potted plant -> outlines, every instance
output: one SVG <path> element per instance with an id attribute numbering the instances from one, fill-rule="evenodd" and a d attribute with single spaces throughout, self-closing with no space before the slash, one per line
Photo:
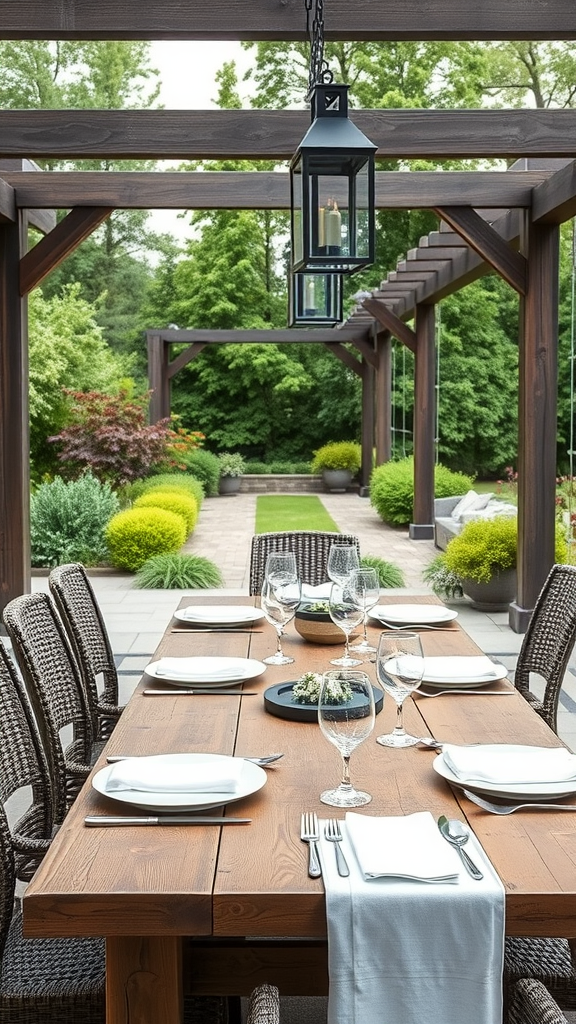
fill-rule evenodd
<path id="1" fill-rule="evenodd" d="M 245 461 L 239 453 L 234 453 L 224 452 L 218 456 L 220 467 L 219 492 L 222 495 L 237 494 L 241 484 L 241 478 L 245 470 Z"/>
<path id="2" fill-rule="evenodd" d="M 343 631 L 331 618 L 329 611 L 329 602 L 327 601 L 302 602 L 296 610 L 294 622 L 296 631 L 306 640 L 312 643 L 334 645 L 343 643 Z M 349 636 L 354 637 L 358 635 L 358 629 L 355 629 Z"/>
<path id="3" fill-rule="evenodd" d="M 331 491 L 345 491 L 350 484 L 353 476 L 359 471 L 361 464 L 361 446 L 354 442 L 343 441 L 328 443 L 315 451 L 311 467 L 312 473 L 320 473 L 327 489 Z"/>

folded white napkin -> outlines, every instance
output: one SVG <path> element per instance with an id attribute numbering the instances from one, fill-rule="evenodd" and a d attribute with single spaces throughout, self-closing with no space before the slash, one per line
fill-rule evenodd
<path id="1" fill-rule="evenodd" d="M 466 681 L 471 679 L 486 680 L 495 679 L 500 677 L 501 666 L 497 665 L 486 656 L 459 656 L 425 657 L 424 681 L 436 682 Z"/>
<path id="2" fill-rule="evenodd" d="M 446 881 L 456 881 L 459 873 L 458 865 L 448 844 L 442 837 L 430 812 L 421 812 L 403 817 L 373 817 L 349 812 L 346 817 L 347 832 L 365 879 L 387 876 L 418 879 L 429 882 Z"/>
<path id="3" fill-rule="evenodd" d="M 159 660 L 156 664 L 155 672 L 157 676 L 186 681 L 204 681 L 237 680 L 243 677 L 238 662 L 231 663 L 218 658 L 210 657 L 166 657 Z"/>
<path id="4" fill-rule="evenodd" d="M 303 600 L 329 600 L 332 583 L 333 582 L 329 581 L 326 583 L 315 586 L 313 586 L 306 584 L 302 584 L 301 591 L 301 596 Z"/>
<path id="5" fill-rule="evenodd" d="M 236 793 L 244 766 L 241 759 L 234 760 L 187 763 L 162 763 L 161 759 L 154 758 L 129 758 L 114 764 L 110 770 L 106 784 L 106 790 L 110 792 L 129 790 L 162 793 Z"/>
<path id="6" fill-rule="evenodd" d="M 181 617 L 191 621 L 205 622 L 234 623 L 244 621 L 248 621 L 253 618 L 254 608 L 248 608 L 224 606 L 206 606 L 200 607 L 191 606 L 182 609 L 180 613 Z"/>
<path id="7" fill-rule="evenodd" d="M 563 782 L 576 779 L 576 755 L 562 747 L 547 748 L 505 745 L 484 745 L 462 746 L 444 744 L 442 754 L 444 762 L 459 780 L 463 782 L 483 781 L 506 784 L 529 784 Z"/>
<path id="8" fill-rule="evenodd" d="M 350 876 L 342 879 L 337 872 L 333 844 L 326 841 L 321 828 L 320 853 L 326 895 L 330 988 L 327 1024 L 370 1024 L 379 1020 L 398 1024 L 459 1024 L 473 1017 L 474 1024 L 500 1024 L 502 1017 L 502 979 L 504 938 L 504 889 L 478 842 L 471 836 L 467 849 L 484 874 L 482 882 L 473 880 L 460 864 L 457 852 L 444 841 L 453 872 L 459 872 L 458 881 L 430 883 L 412 879 L 383 877 L 365 879 L 349 839 L 349 822 L 357 816 L 348 814 L 343 825 L 342 849 L 350 868 Z M 420 844 L 424 853 L 430 825 L 438 831 L 431 814 L 413 816 L 420 830 Z"/>

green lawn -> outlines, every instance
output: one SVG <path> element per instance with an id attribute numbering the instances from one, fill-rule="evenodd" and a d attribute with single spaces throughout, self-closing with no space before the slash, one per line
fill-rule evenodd
<path id="1" fill-rule="evenodd" d="M 257 499 L 256 518 L 256 525 L 255 530 L 257 534 L 271 532 L 298 530 L 314 530 L 340 532 L 339 528 L 326 510 L 318 496 L 259 495 Z"/>

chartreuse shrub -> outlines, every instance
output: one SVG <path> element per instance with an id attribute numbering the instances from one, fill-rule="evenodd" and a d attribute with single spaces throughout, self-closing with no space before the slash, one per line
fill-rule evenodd
<path id="1" fill-rule="evenodd" d="M 388 462 L 376 468 L 371 475 L 370 484 L 370 501 L 383 521 L 395 525 L 407 525 L 412 521 L 414 496 L 414 470 L 413 457 L 394 462 Z M 435 497 L 446 497 L 465 493 L 473 486 L 473 479 L 465 474 L 454 472 L 441 465 L 435 467 Z"/>
<path id="2" fill-rule="evenodd" d="M 118 568 L 133 572 L 138 571 L 147 559 L 155 555 L 176 552 L 186 540 L 186 527 L 182 516 L 170 511 L 157 508 L 134 508 L 123 511 L 114 516 L 109 522 L 105 532 L 112 564 Z"/>
<path id="3" fill-rule="evenodd" d="M 191 495 L 196 499 L 198 510 L 201 507 L 205 494 L 204 488 L 200 480 L 190 474 L 178 473 L 167 473 L 150 477 L 143 481 L 143 486 L 140 493 L 147 493 L 153 489 L 170 490 L 175 489 L 182 490 Z M 140 494 L 134 494 L 133 496 L 134 500 Z"/>
<path id="4" fill-rule="evenodd" d="M 358 443 L 342 441 L 328 443 L 315 451 L 311 466 L 312 473 L 320 473 L 324 470 L 349 470 L 353 475 L 359 471 L 361 464 L 361 447 Z"/>
<path id="5" fill-rule="evenodd" d="M 52 482 L 42 484 L 31 496 L 30 518 L 31 540 L 31 558 L 33 566 L 52 567 L 65 562 L 77 561 L 89 566 L 104 562 L 108 555 L 104 532 L 107 523 L 119 510 L 120 502 L 108 483 L 100 483 L 90 472 L 68 483 L 58 476 Z"/>
<path id="6" fill-rule="evenodd" d="M 402 572 L 398 566 L 377 556 L 366 555 L 361 557 L 359 565 L 363 568 L 374 568 L 378 576 L 380 587 L 385 588 L 398 588 L 404 586 L 404 577 Z"/>
<path id="7" fill-rule="evenodd" d="M 134 501 L 134 508 L 159 508 L 167 510 L 181 516 L 185 524 L 187 536 L 192 532 L 196 524 L 198 516 L 198 507 L 195 499 L 192 495 L 180 490 L 172 490 L 152 489 Z"/>
<path id="8" fill-rule="evenodd" d="M 449 542 L 445 554 L 445 562 L 448 569 L 462 579 L 469 579 L 477 583 L 489 582 L 494 575 L 515 568 L 517 555 L 517 518 L 500 516 L 489 520 L 477 520 L 467 523 L 460 534 Z M 567 557 L 567 547 L 561 526 L 556 526 L 555 562 L 564 563 Z"/>
<path id="9" fill-rule="evenodd" d="M 135 585 L 140 588 L 169 589 L 201 589 L 221 587 L 223 582 L 220 571 L 214 563 L 204 557 L 183 553 L 157 555 L 147 560 L 137 573 L 135 579 Z"/>
<path id="10" fill-rule="evenodd" d="M 214 496 L 218 495 L 219 482 L 220 476 L 220 463 L 218 457 L 212 453 L 203 449 L 196 449 L 182 455 L 181 462 L 185 464 L 187 473 L 191 474 L 199 480 L 203 485 L 206 496 Z"/>

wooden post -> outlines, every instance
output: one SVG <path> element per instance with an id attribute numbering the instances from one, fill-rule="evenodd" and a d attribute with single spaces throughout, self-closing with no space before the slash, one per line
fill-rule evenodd
<path id="1" fill-rule="evenodd" d="M 376 465 L 380 465 L 390 460 L 392 448 L 391 439 L 391 354 L 392 350 L 391 335 L 388 331 L 380 333 L 377 337 L 377 345 L 378 367 L 376 371 L 375 392 L 375 431 Z"/>
<path id="2" fill-rule="evenodd" d="M 418 304 L 416 308 L 415 326 L 416 334 L 413 435 L 414 439 L 414 503 L 413 520 L 409 528 L 410 539 L 432 539 L 434 535 L 434 474 L 435 452 L 434 444 L 435 430 L 435 305 Z"/>
<path id="3" fill-rule="evenodd" d="M 527 293 L 521 305 L 519 365 L 518 513 L 517 598 L 509 607 L 509 625 L 516 632 L 525 632 L 537 597 L 554 560 L 555 536 L 555 510 L 558 350 L 558 299 L 559 227 L 553 224 L 534 224 L 528 221 L 525 233 L 525 253 L 529 262 Z"/>
<path id="4" fill-rule="evenodd" d="M 28 375 L 27 326 L 27 301 L 19 296 L 19 268 L 23 242 L 27 232 L 27 216 L 21 213 L 14 223 L 0 223 L 0 604 L 2 610 L 10 600 L 30 591 L 30 548 L 29 525 L 30 480 Z"/>
<path id="5" fill-rule="evenodd" d="M 374 435 L 374 411 L 375 371 L 368 361 L 363 359 L 362 364 L 362 421 L 361 438 L 362 458 L 360 474 L 360 496 L 367 496 L 373 461 Z"/>
<path id="6" fill-rule="evenodd" d="M 168 374 L 168 344 L 159 334 L 149 331 L 147 335 L 148 361 L 148 378 L 151 394 L 149 408 L 149 419 L 152 424 L 170 415 L 170 386 Z"/>

